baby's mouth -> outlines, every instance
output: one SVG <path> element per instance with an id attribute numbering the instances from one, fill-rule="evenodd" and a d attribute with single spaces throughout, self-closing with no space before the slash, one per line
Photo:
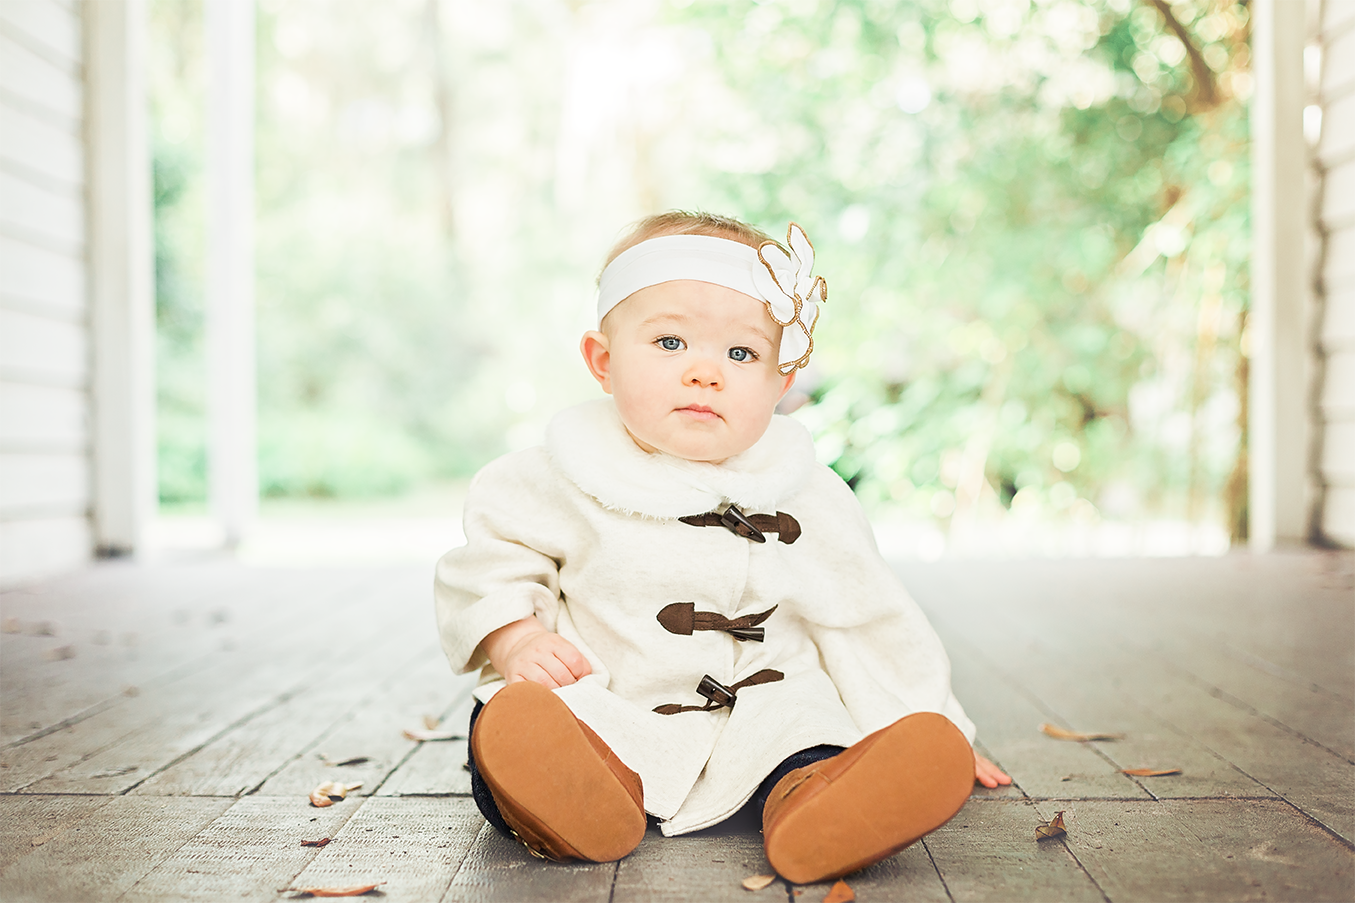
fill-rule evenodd
<path id="1" fill-rule="evenodd" d="M 720 419 L 720 416 L 707 406 L 698 404 L 686 406 L 677 410 L 690 416 L 698 420 L 706 421 Z"/>

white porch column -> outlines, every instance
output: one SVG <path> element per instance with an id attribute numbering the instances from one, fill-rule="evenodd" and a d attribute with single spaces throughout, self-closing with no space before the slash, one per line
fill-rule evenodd
<path id="1" fill-rule="evenodd" d="M 1292 0 L 1257 0 L 1252 8 L 1255 91 L 1252 103 L 1252 294 L 1250 320 L 1249 423 L 1249 531 L 1252 548 L 1265 551 L 1280 543 L 1305 541 L 1309 535 L 1309 502 L 1306 476 L 1309 438 L 1306 324 L 1307 264 L 1304 245 L 1307 204 L 1305 186 L 1306 148 L 1301 124 L 1306 95 L 1303 74 L 1306 4 Z"/>
<path id="2" fill-rule="evenodd" d="M 86 57 L 86 107 L 92 357 L 93 463 L 92 523 L 96 548 L 101 554 L 127 555 L 140 549 L 157 501 L 155 433 L 153 250 L 151 233 L 152 197 L 145 73 L 146 10 L 144 0 L 103 0 L 83 4 Z"/>
<path id="3" fill-rule="evenodd" d="M 255 12 L 253 0 L 205 0 L 205 24 L 208 67 L 207 136 L 206 177 L 207 181 L 206 334 L 208 377 L 208 475 L 210 507 L 229 547 L 239 544 L 257 512 L 256 390 L 254 318 L 254 36 Z"/>

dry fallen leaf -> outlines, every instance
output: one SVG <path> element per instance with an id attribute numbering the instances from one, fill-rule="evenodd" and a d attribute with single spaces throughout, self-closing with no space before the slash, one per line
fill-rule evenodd
<path id="1" fill-rule="evenodd" d="M 352 766 L 366 763 L 370 761 L 370 757 L 366 756 L 361 756 L 353 757 L 337 761 L 331 760 L 325 753 L 316 753 L 317 757 L 327 766 L 336 767 Z"/>
<path id="2" fill-rule="evenodd" d="M 1064 811 L 1060 809 L 1049 823 L 1037 826 L 1035 830 L 1037 841 L 1062 837 L 1067 834 L 1063 819 Z"/>
<path id="3" fill-rule="evenodd" d="M 331 842 L 331 838 L 327 837 L 317 840 L 304 840 L 300 842 L 300 845 L 304 847 L 323 847 Z"/>
<path id="4" fill-rule="evenodd" d="M 341 887 L 329 887 L 292 888 L 291 891 L 301 895 L 309 895 L 319 897 L 333 897 L 356 896 L 368 893 L 386 882 L 382 881 L 372 884 Z"/>
<path id="5" fill-rule="evenodd" d="M 312 791 L 309 798 L 312 805 L 318 807 L 326 807 L 345 798 L 347 793 L 362 786 L 362 782 L 347 784 L 342 782 L 326 781 Z"/>
<path id="6" fill-rule="evenodd" d="M 0 628 L 0 632 L 7 634 L 18 634 L 22 632 L 22 623 L 18 618 L 8 617 L 3 620 L 3 624 Z"/>
<path id="7" fill-rule="evenodd" d="M 43 658 L 48 661 L 58 661 L 75 658 L 76 654 L 76 648 L 72 645 L 65 645 L 58 647 L 50 648 L 44 651 Z"/>
<path id="8" fill-rule="evenodd" d="M 1135 769 L 1125 769 L 1121 773 L 1132 776 L 1147 777 L 1163 776 L 1181 774 L 1183 769 L 1177 768 L 1163 768 L 1159 769 L 1147 768 L 1139 768 Z"/>
<path id="9" fill-rule="evenodd" d="M 1080 742 L 1087 741 L 1124 739 L 1124 733 L 1086 733 L 1069 731 L 1048 723 L 1042 723 L 1039 730 L 1054 739 Z"/>
<path id="10" fill-rule="evenodd" d="M 423 715 L 423 721 L 424 727 L 429 731 L 435 730 L 441 725 L 441 717 L 429 715 Z"/>
<path id="11" fill-rule="evenodd" d="M 407 729 L 403 729 L 403 735 L 408 739 L 420 742 L 429 741 L 441 741 L 465 739 L 464 734 L 451 731 L 438 731 L 422 729 Z"/>
<path id="12" fill-rule="evenodd" d="M 758 891 L 770 885 L 775 879 L 775 875 L 756 875 L 745 878 L 741 883 L 746 890 L 753 891 Z"/>
<path id="13" fill-rule="evenodd" d="M 850 903 L 856 899 L 854 892 L 846 882 L 842 880 L 838 880 L 830 889 L 828 893 L 825 897 L 823 903 Z"/>

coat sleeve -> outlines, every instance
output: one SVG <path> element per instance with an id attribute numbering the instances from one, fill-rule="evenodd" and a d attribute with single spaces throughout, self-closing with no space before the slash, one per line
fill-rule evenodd
<path id="1" fill-rule="evenodd" d="M 799 606 L 823 661 L 849 713 L 864 732 L 870 733 L 916 711 L 933 711 L 947 716 L 972 743 L 977 731 L 950 688 L 950 661 L 932 625 L 878 551 L 873 532 L 853 493 L 835 474 L 823 467 L 816 481 L 815 496 L 822 505 L 809 522 L 829 529 L 815 529 L 803 522 L 805 533 L 799 541 L 814 543 L 833 564 L 834 584 L 805 599 Z"/>
<path id="2" fill-rule="evenodd" d="M 554 630 L 560 604 L 559 573 L 562 550 L 549 546 L 551 530 L 542 528 L 551 521 L 549 499 L 543 499 L 547 464 L 540 450 L 534 449 L 503 457 L 485 467 L 471 483 L 464 508 L 465 545 L 447 552 L 437 563 L 434 588 L 435 612 L 442 646 L 454 671 L 464 673 L 483 667 L 488 660 L 478 646 L 485 636 L 500 627 L 536 614 L 548 629 Z"/>

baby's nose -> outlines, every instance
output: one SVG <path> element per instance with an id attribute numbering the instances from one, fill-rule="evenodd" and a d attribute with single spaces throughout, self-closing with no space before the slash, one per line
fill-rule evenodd
<path id="1" fill-rule="evenodd" d="M 708 359 L 702 359 L 693 363 L 686 372 L 685 381 L 687 385 L 718 388 L 722 385 L 722 376 L 720 368 L 715 362 Z"/>

